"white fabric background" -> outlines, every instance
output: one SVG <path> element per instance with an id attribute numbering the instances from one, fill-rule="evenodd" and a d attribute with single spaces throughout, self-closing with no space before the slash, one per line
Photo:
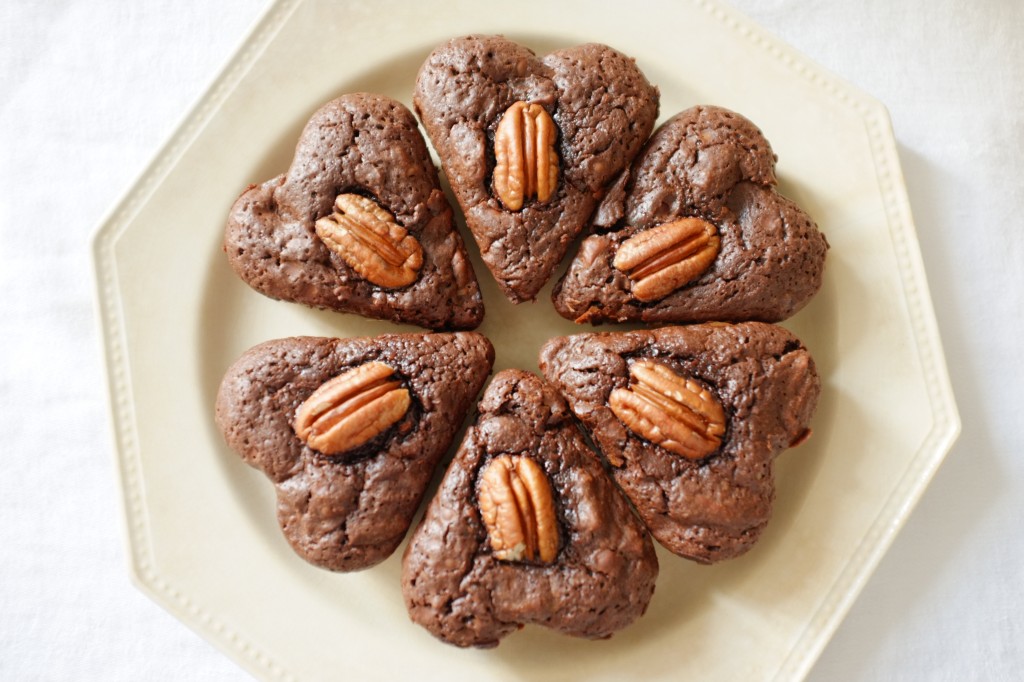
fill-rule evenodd
<path id="1" fill-rule="evenodd" d="M 0 515 L 0 680 L 242 680 L 247 674 L 129 585 L 123 548 L 91 287 L 89 245 L 93 230 L 224 63 L 262 8 L 262 0 L 162 0 L 139 4 L 80 0 L 6 0 L 0 7 Z M 810 676 L 812 680 L 1013 680 L 1024 670 L 1024 533 L 1024 430 L 1021 407 L 1024 280 L 1024 4 L 1018 0 L 871 0 L 734 0 L 737 7 L 820 63 L 889 105 L 963 424 L 962 437 Z"/>

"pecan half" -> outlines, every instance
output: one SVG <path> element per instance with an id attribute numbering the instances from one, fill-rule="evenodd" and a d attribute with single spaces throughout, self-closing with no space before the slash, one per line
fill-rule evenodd
<path id="1" fill-rule="evenodd" d="M 317 221 L 315 225 L 316 233 L 322 241 L 361 277 L 372 283 L 385 288 L 401 288 L 415 281 L 423 263 L 422 249 L 418 241 L 396 222 L 393 216 L 371 199 L 355 194 L 340 194 L 336 200 L 334 213 Z"/>
<path id="2" fill-rule="evenodd" d="M 639 232 L 620 245 L 613 261 L 614 267 L 628 275 L 632 282 L 632 292 L 635 298 L 644 302 L 659 300 L 700 276 L 711 264 L 717 256 L 720 246 L 720 240 L 714 224 L 691 216 Z"/>
<path id="3" fill-rule="evenodd" d="M 692 378 L 680 376 L 664 365 L 650 360 L 633 362 L 629 371 L 633 381 L 629 388 L 614 389 L 609 398 L 609 405 L 613 413 L 632 431 L 643 438 L 671 452 L 693 460 L 702 459 L 718 449 L 725 431 L 726 419 L 723 408 L 707 388 Z"/>
<path id="4" fill-rule="evenodd" d="M 534 197 L 540 202 L 547 202 L 553 195 L 558 181 L 559 161 L 555 147 L 556 127 L 552 118 L 540 104 L 518 101 L 508 108 L 501 117 L 494 134 L 495 169 L 493 175 L 493 185 L 495 193 L 507 210 L 517 211 L 522 208 L 525 199 Z"/>
<path id="5" fill-rule="evenodd" d="M 553 562 L 559 550 L 559 537 L 553 495 L 550 484 L 543 469 L 530 457 L 502 455 L 492 460 L 484 470 L 480 478 L 478 500 L 480 511 L 494 555 L 504 561 L 538 560 L 544 563 Z"/>
<path id="6" fill-rule="evenodd" d="M 403 418 L 412 402 L 409 392 L 394 375 L 394 368 L 380 362 L 370 362 L 349 370 L 325 382 L 299 406 L 294 417 L 293 428 L 299 438 L 311 448 L 327 455 L 336 455 L 352 450 L 374 439 Z"/>

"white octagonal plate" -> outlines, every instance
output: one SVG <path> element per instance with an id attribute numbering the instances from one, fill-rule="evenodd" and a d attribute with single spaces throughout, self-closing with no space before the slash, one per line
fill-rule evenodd
<path id="1" fill-rule="evenodd" d="M 99 231 L 93 247 L 131 569 L 139 587 L 262 679 L 627 679 L 798 679 L 806 673 L 876 565 L 959 432 L 959 425 L 886 110 L 731 10 L 706 0 L 655 1 L 623 10 L 621 4 L 522 0 L 508 13 L 477 2 L 327 2 L 282 0 L 271 6 L 227 67 Z M 396 331 L 396 326 L 269 300 L 248 289 L 232 273 L 219 247 L 226 211 L 242 189 L 285 170 L 303 122 L 320 104 L 343 92 L 375 90 L 410 104 L 415 71 L 430 50 L 448 37 L 473 32 L 503 33 L 541 52 L 589 41 L 605 42 L 632 56 L 662 92 L 662 119 L 698 102 L 724 105 L 745 114 L 763 129 L 778 155 L 782 191 L 813 214 L 832 244 L 823 291 L 788 324 L 814 353 L 825 386 L 810 443 L 779 458 L 776 514 L 760 544 L 741 559 L 706 568 L 660 552 L 662 572 L 647 616 L 606 642 L 579 641 L 529 626 L 492 651 L 459 650 L 439 643 L 407 619 L 399 589 L 400 551 L 380 566 L 354 575 L 334 574 L 308 566 L 293 554 L 277 529 L 272 486 L 227 450 L 213 423 L 213 401 L 222 372 L 244 349 L 267 339 L 300 334 L 351 336 Z M 497 367 L 536 369 L 536 350 L 551 335 L 583 331 L 555 314 L 544 290 L 536 303 L 515 307 L 505 302 L 476 258 L 488 309 L 482 330 L 497 346 Z"/>

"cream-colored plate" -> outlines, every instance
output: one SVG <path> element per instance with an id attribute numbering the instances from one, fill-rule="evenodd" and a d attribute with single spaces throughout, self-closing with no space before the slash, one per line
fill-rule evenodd
<path id="1" fill-rule="evenodd" d="M 240 50 L 97 234 L 93 247 L 132 574 L 145 592 L 262 679 L 630 679 L 795 679 L 805 674 L 883 554 L 960 430 L 888 118 L 884 108 L 732 11 L 706 0 L 666 0 L 624 10 L 621 5 L 520 0 L 512 12 L 473 2 L 280 2 L 272 5 Z M 823 291 L 789 324 L 815 355 L 825 386 L 810 443 L 779 458 L 776 514 L 759 546 L 741 559 L 705 568 L 661 552 L 661 575 L 647 616 L 609 641 L 583 642 L 530 626 L 491 651 L 463 651 L 441 644 L 407 620 L 399 588 L 400 552 L 380 566 L 354 575 L 334 574 L 308 566 L 292 553 L 277 528 L 272 487 L 225 447 L 212 419 L 215 392 L 224 369 L 247 347 L 267 339 L 300 334 L 352 336 L 397 331 L 395 326 L 264 299 L 234 277 L 219 247 L 227 208 L 244 187 L 283 172 L 305 119 L 324 102 L 343 92 L 375 90 L 410 104 L 415 71 L 430 49 L 450 36 L 473 32 L 501 32 L 542 52 L 587 41 L 605 42 L 633 56 L 662 93 L 662 119 L 695 103 L 715 103 L 743 112 L 762 128 L 778 153 L 782 190 L 812 213 L 832 244 Z M 584 331 L 554 314 L 546 289 L 535 304 L 506 304 L 477 260 L 488 312 L 482 329 L 497 347 L 497 367 L 536 369 L 536 349 L 551 335 Z"/>

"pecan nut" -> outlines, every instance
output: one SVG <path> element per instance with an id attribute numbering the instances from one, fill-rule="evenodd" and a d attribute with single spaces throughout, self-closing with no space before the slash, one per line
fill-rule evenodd
<path id="1" fill-rule="evenodd" d="M 719 447 L 726 428 L 726 418 L 723 408 L 708 388 L 694 379 L 678 375 L 665 365 L 649 360 L 633 362 L 629 370 L 632 382 L 629 388 L 616 388 L 609 397 L 609 406 L 618 419 L 637 435 L 671 452 L 693 460 L 699 460 L 715 452 Z"/>
<path id="2" fill-rule="evenodd" d="M 553 563 L 559 548 L 559 536 L 552 489 L 544 471 L 533 459 L 523 456 L 502 455 L 492 460 L 481 474 L 478 496 L 479 507 L 493 553 L 498 559 L 506 561 L 539 561 L 543 563 Z"/>
<path id="3" fill-rule="evenodd" d="M 315 231 L 321 240 L 363 279 L 384 288 L 401 288 L 415 281 L 423 264 L 423 251 L 417 239 L 398 223 L 390 213 L 371 199 L 355 194 L 341 194 L 336 198 L 334 213 L 315 222 Z"/>
<path id="4" fill-rule="evenodd" d="M 383 433 L 403 418 L 409 408 L 411 400 L 408 388 L 403 388 L 392 367 L 380 362 L 369 362 L 349 370 L 325 382 L 300 405 L 294 417 L 293 428 L 298 437 L 311 448 L 327 455 L 341 454 L 364 445 Z"/>
<path id="5" fill-rule="evenodd" d="M 559 161 L 555 147 L 556 135 L 556 125 L 548 113 L 540 104 L 517 101 L 504 112 L 495 130 L 494 139 L 495 168 L 493 175 L 493 188 L 500 201 L 508 210 L 517 211 L 521 209 L 526 198 L 535 198 L 540 202 L 547 202 L 553 195 L 558 181 Z"/>
<path id="6" fill-rule="evenodd" d="M 720 239 L 714 225 L 699 218 L 688 217 L 639 232 L 620 245 L 612 262 L 615 268 L 627 274 L 632 282 L 632 293 L 639 301 L 648 302 L 659 300 L 700 276 L 716 258 L 720 247 Z"/>

